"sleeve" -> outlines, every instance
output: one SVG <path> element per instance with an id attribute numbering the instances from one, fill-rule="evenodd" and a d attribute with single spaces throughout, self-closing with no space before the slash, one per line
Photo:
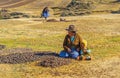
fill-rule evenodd
<path id="1" fill-rule="evenodd" d="M 64 50 L 67 50 L 68 46 L 67 48 L 67 35 L 66 35 L 64 40 L 63 45 Z"/>
<path id="2" fill-rule="evenodd" d="M 80 50 L 83 48 L 81 47 L 82 45 L 82 40 L 83 40 L 81 36 L 79 34 L 79 43 L 80 47 L 79 45 Z"/>

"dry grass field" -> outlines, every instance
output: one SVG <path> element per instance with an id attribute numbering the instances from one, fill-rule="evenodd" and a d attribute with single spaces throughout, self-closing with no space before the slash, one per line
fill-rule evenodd
<path id="1" fill-rule="evenodd" d="M 120 14 L 113 14 L 109 12 L 114 11 L 118 11 L 120 8 L 120 0 L 100 0 L 103 1 L 99 4 L 95 4 L 99 6 L 96 6 L 91 15 L 81 16 L 79 16 L 61 17 L 66 19 L 68 21 L 64 22 L 58 22 L 60 21 L 52 22 L 46 22 L 41 18 L 30 18 L 8 19 L 1 19 L 1 16 L 0 19 L 0 48 L 2 44 L 6 46 L 6 48 L 0 51 L 0 78 L 120 78 Z M 39 66 L 37 65 L 39 61 L 28 62 L 15 64 L 3 63 L 1 63 L 1 59 L 3 59 L 1 56 L 4 55 L 6 56 L 10 54 L 17 53 L 21 53 L 20 49 L 22 49 L 22 54 L 23 52 L 24 54 L 24 48 L 29 50 L 29 48 L 31 53 L 31 49 L 34 51 L 42 51 L 58 53 L 63 49 L 62 45 L 63 41 L 64 38 L 67 33 L 65 30 L 70 24 L 74 24 L 78 30 L 78 32 L 81 36 L 83 38 L 87 40 L 88 42 L 88 48 L 90 48 L 92 52 L 91 51 L 92 60 L 90 61 L 79 61 L 72 59 L 71 60 L 72 62 L 68 65 L 66 65 L 59 67 L 54 68 L 46 67 Z M 45 6 L 54 7 L 65 7 L 69 2 L 70 4 L 70 0 L 56 0 L 58 1 L 52 0 L 0 0 L 0 8 L 3 7 L 10 7 L 7 9 L 13 12 L 20 12 L 32 14 L 38 16 L 40 15 L 40 13 Z M 51 15 L 49 19 L 54 19 L 58 20 L 61 18 L 57 16 L 53 16 L 54 12 L 51 8 L 50 11 L 50 15 Z M 14 48 L 19 48 L 17 49 L 19 50 L 14 50 Z M 10 52 L 7 50 L 12 49 Z M 93 0 L 96 1 L 101 1 L 99 0 Z"/>
<path id="2" fill-rule="evenodd" d="M 71 64 L 55 68 L 46 68 L 39 66 L 36 65 L 37 61 L 24 63 L 20 64 L 0 64 L 0 77 L 5 78 L 120 78 L 120 50 L 120 15 L 118 14 L 106 14 L 101 15 L 94 15 L 84 16 L 68 17 L 64 17 L 65 19 L 70 20 L 76 20 L 72 22 L 45 22 L 41 21 L 41 18 L 33 18 L 25 19 L 27 18 L 16 19 L 0 20 L 0 44 L 6 45 L 6 49 L 15 48 L 31 48 L 35 51 L 51 51 L 57 53 L 59 53 L 62 48 L 62 43 L 66 33 L 65 28 L 69 26 L 67 25 L 73 24 L 77 26 L 78 32 L 82 37 L 88 41 L 88 46 L 92 51 L 91 56 L 92 54 L 92 60 L 90 61 L 80 61 L 72 60 Z M 59 20 L 59 18 L 52 17 L 48 19 L 53 18 L 57 20 Z M 4 55 L 6 55 L 11 53 L 0 53 Z"/>

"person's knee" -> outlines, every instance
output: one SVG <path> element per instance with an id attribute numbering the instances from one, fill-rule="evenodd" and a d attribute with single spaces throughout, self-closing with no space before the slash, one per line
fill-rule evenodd
<path id="1" fill-rule="evenodd" d="M 75 56 L 79 56 L 79 53 L 77 52 L 74 53 Z"/>
<path id="2" fill-rule="evenodd" d="M 76 58 L 80 55 L 79 54 L 78 52 L 73 52 L 72 58 Z"/>

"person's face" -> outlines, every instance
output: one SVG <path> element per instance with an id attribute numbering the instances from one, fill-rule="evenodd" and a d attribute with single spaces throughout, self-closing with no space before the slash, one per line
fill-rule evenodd
<path id="1" fill-rule="evenodd" d="M 70 37 L 75 35 L 74 34 L 74 33 L 70 31 L 68 31 L 68 34 Z"/>

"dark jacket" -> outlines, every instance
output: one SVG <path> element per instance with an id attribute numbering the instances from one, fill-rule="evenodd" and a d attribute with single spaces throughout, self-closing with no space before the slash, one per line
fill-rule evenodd
<path id="1" fill-rule="evenodd" d="M 78 47 L 80 51 L 81 49 L 82 39 L 79 34 L 76 33 L 75 36 L 74 42 L 72 42 L 69 35 L 66 35 L 63 43 L 63 47 L 66 52 L 68 47 L 69 48 L 71 49 L 74 45 L 75 49 L 78 49 Z"/>

